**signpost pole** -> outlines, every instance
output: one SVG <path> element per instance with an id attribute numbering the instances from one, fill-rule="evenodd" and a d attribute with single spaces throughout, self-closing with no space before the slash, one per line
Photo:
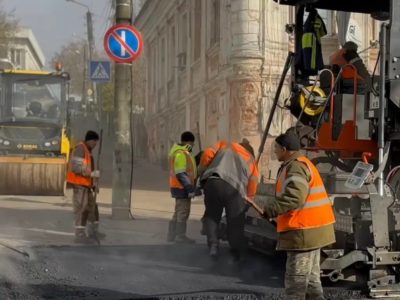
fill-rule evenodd
<path id="1" fill-rule="evenodd" d="M 131 63 L 117 62 L 115 66 L 115 110 L 114 119 L 115 131 L 114 152 L 113 173 L 112 196 L 112 218 L 117 219 L 129 219 L 130 214 L 131 178 L 130 174 L 132 165 L 131 153 L 132 149 L 130 134 L 130 114 L 131 82 L 130 77 Z M 131 24 L 132 14 L 131 0 L 116 0 L 116 24 Z M 125 51 L 121 45 L 121 53 Z"/>

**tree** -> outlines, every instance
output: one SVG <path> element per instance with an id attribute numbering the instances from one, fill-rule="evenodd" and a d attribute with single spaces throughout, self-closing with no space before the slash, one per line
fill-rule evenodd
<path id="1" fill-rule="evenodd" d="M 83 95 L 84 91 L 85 79 L 86 81 L 85 91 L 88 87 L 87 82 L 87 63 L 85 60 L 85 54 L 88 51 L 87 46 L 87 42 L 84 40 L 75 40 L 77 41 L 72 41 L 63 46 L 59 52 L 54 55 L 51 61 L 53 65 L 56 63 L 62 63 L 65 71 L 69 73 L 71 77 L 70 86 L 70 94 Z"/>
<path id="2" fill-rule="evenodd" d="M 14 13 L 13 11 L 9 12 L 5 11 L 2 7 L 2 1 L 4 0 L 0 0 L 0 58 L 8 58 L 8 50 L 10 41 L 9 39 L 15 32 L 18 28 L 18 22 L 15 18 Z"/>
<path id="3" fill-rule="evenodd" d="M 108 83 L 98 85 L 98 93 L 101 98 L 102 106 L 102 110 L 105 112 L 113 112 L 114 110 L 114 85 L 113 81 Z"/>

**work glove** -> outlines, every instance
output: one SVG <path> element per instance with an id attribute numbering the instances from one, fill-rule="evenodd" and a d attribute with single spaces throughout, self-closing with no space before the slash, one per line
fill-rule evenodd
<path id="1" fill-rule="evenodd" d="M 100 171 L 99 170 L 95 170 L 91 172 L 90 177 L 93 178 L 99 178 L 100 176 Z"/>
<path id="2" fill-rule="evenodd" d="M 203 193 L 201 188 L 200 187 L 196 187 L 195 190 L 195 196 L 201 196 Z"/>
<path id="3" fill-rule="evenodd" d="M 93 188 L 93 192 L 98 194 L 100 190 L 98 185 L 95 185 Z"/>
<path id="4" fill-rule="evenodd" d="M 188 197 L 189 199 L 193 199 L 195 196 L 195 192 L 190 192 L 189 194 L 188 192 Z"/>

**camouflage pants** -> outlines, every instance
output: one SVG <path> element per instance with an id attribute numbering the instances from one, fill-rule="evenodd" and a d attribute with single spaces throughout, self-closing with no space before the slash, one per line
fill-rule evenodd
<path id="1" fill-rule="evenodd" d="M 287 300 L 324 300 L 323 292 L 320 277 L 320 249 L 316 249 L 316 250 L 300 252 L 290 251 L 287 252 L 287 257 L 285 279 L 285 291 Z"/>
<path id="2" fill-rule="evenodd" d="M 92 222 L 96 222 L 96 205 L 93 193 L 91 189 L 83 187 L 74 186 L 73 189 L 73 197 L 72 197 L 74 217 L 74 223 L 76 228 L 85 228 L 87 221 Z"/>

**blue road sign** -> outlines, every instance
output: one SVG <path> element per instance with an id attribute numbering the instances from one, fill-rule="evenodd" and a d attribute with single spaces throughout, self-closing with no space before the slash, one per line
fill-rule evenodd
<path id="1" fill-rule="evenodd" d="M 112 60 L 121 63 L 129 63 L 137 59 L 140 55 L 143 49 L 143 41 L 140 32 L 134 27 L 130 25 L 124 24 L 117 24 L 110 28 L 107 32 L 104 38 L 104 47 L 106 52 Z"/>
<path id="2" fill-rule="evenodd" d="M 111 77 L 111 69 L 110 62 L 106 61 L 90 61 L 89 69 L 90 79 L 91 81 L 98 82 L 106 82 L 110 81 Z"/>

